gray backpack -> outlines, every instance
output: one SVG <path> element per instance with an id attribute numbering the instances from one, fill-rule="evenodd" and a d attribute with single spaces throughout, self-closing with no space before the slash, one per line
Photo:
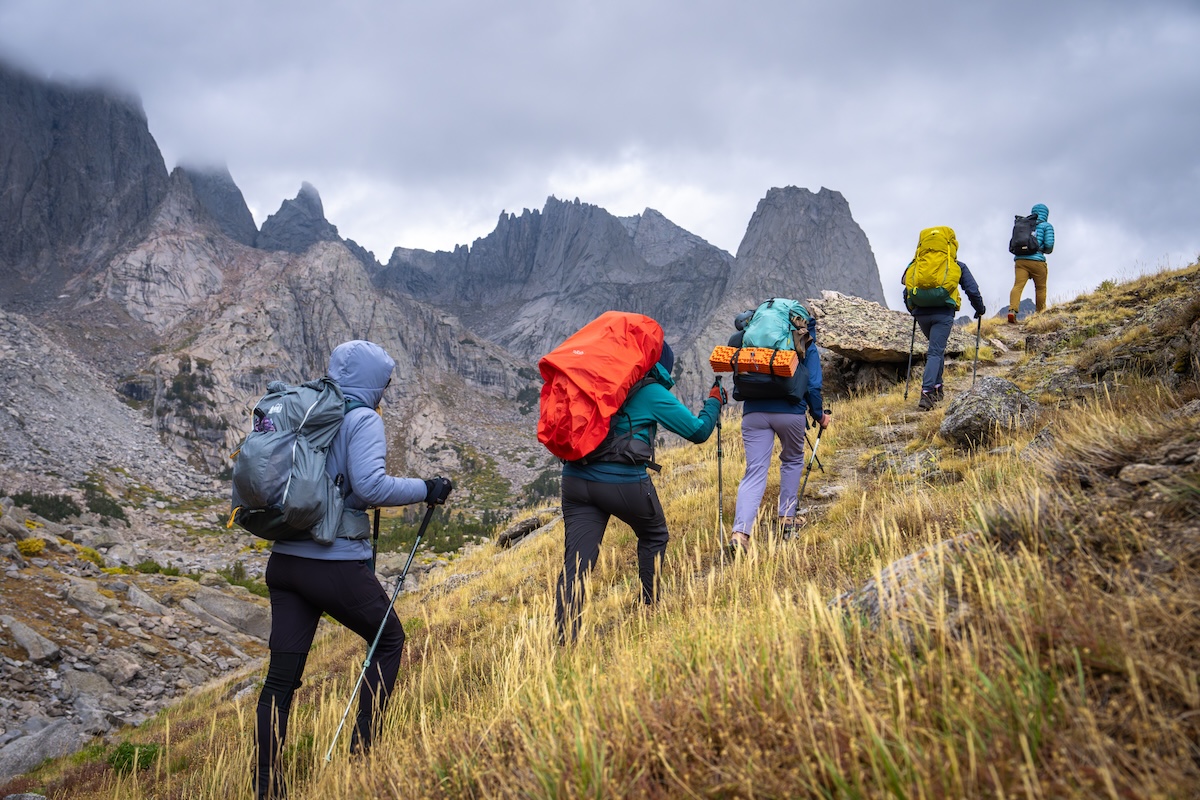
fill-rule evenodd
<path id="1" fill-rule="evenodd" d="M 327 546 L 337 537 L 343 506 L 342 490 L 326 472 L 326 454 L 344 419 L 347 404 L 337 382 L 326 377 L 298 385 L 289 385 L 279 381 L 268 383 L 268 392 L 254 406 L 252 429 L 233 455 L 232 500 L 233 512 L 231 520 L 255 535 L 268 540 L 311 539 Z"/>

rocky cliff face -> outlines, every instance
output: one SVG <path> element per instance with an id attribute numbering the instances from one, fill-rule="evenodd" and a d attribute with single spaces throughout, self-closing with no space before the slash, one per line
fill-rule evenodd
<path id="1" fill-rule="evenodd" d="M 254 246 L 258 235 L 257 227 L 240 190 L 226 168 L 179 167 L 191 184 L 196 198 L 216 223 L 221 231 L 232 240 L 249 247 Z"/>
<path id="2" fill-rule="evenodd" d="M 494 231 L 471 246 L 440 253 L 397 249 L 376 281 L 393 292 L 408 293 L 452 310 L 488 339 L 532 362 L 604 310 L 643 312 L 660 321 L 672 341 L 689 341 L 698 333 L 701 310 L 717 303 L 730 279 L 732 259 L 728 254 L 676 226 L 651 209 L 638 216 L 621 219 L 596 206 L 578 202 L 564 202 L 551 197 L 542 211 L 502 214 Z"/>
<path id="3" fill-rule="evenodd" d="M 0 63 L 0 231 L 0 306 L 38 309 L 54 298 L 68 278 L 108 258 L 124 241 L 135 239 L 167 191 L 168 173 L 138 101 L 95 90 L 42 82 Z"/>

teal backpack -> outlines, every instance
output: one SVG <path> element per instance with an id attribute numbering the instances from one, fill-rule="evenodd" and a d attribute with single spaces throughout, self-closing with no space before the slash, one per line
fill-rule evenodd
<path id="1" fill-rule="evenodd" d="M 807 390 L 807 371 L 804 365 L 805 354 L 811 339 L 810 329 L 813 317 L 798 301 L 784 298 L 773 298 L 759 305 L 740 333 L 741 341 L 736 346 L 768 348 L 778 350 L 796 350 L 801 363 L 793 376 L 786 377 L 754 372 L 735 373 L 733 377 L 734 389 L 733 398 L 738 401 L 758 399 L 786 399 L 793 404 L 800 404 Z"/>

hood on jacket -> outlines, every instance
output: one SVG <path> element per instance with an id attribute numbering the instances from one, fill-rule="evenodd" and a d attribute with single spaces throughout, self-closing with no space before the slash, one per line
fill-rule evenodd
<path id="1" fill-rule="evenodd" d="M 378 406 L 395 366 L 395 362 L 380 345 L 364 340 L 353 340 L 337 346 L 330 355 L 328 376 L 337 382 L 346 398 L 360 401 L 374 408 Z"/>
<path id="2" fill-rule="evenodd" d="M 1039 203 L 1034 205 L 1031 210 L 1031 213 L 1037 215 L 1040 222 L 1046 222 L 1048 219 L 1048 207 L 1044 204 Z"/>

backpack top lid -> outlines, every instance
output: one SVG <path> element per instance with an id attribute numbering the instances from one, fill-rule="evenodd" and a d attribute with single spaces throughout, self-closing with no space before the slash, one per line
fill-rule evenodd
<path id="1" fill-rule="evenodd" d="M 750 319 L 744 324 L 742 344 L 746 347 L 759 347 L 780 350 L 800 350 L 792 334 L 798 330 L 806 332 L 808 324 L 812 319 L 811 314 L 797 301 L 785 298 L 773 298 L 759 305 Z"/>
<path id="2" fill-rule="evenodd" d="M 656 321 L 642 314 L 608 311 L 596 318 L 540 359 L 538 364 L 544 383 L 541 391 L 538 438 L 553 455 L 565 460 L 578 460 L 592 452 L 607 435 L 611 418 L 626 400 L 630 389 L 655 366 L 663 352 L 663 331 Z"/>

